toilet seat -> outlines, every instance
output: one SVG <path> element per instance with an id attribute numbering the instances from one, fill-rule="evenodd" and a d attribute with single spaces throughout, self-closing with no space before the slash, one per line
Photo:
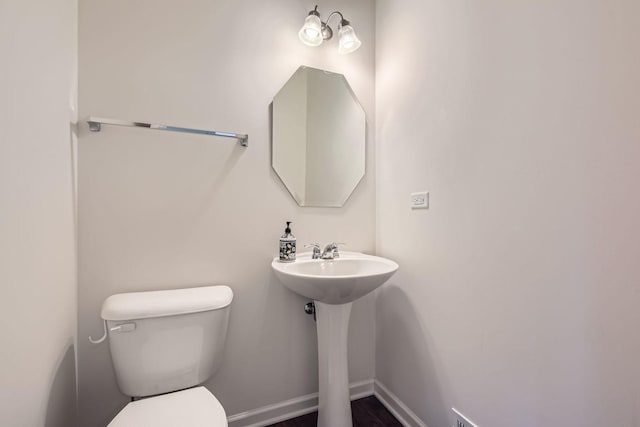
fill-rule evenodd
<path id="1" fill-rule="evenodd" d="M 108 427 L 228 427 L 227 421 L 224 409 L 216 397 L 203 386 L 140 400 L 127 404 L 109 424 Z"/>

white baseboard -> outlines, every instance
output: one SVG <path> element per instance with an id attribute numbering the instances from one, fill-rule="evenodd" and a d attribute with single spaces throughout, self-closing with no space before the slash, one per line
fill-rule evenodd
<path id="1" fill-rule="evenodd" d="M 307 395 L 240 413 L 232 415 L 227 418 L 229 427 L 262 427 L 317 411 L 318 407 L 318 393 L 313 393 Z M 350 384 L 350 396 L 352 400 L 374 395 L 374 379 L 362 381 Z"/>
<path id="2" fill-rule="evenodd" d="M 355 382 L 350 384 L 350 397 L 351 401 L 374 395 L 374 379 L 364 380 L 365 381 Z"/>
<path id="3" fill-rule="evenodd" d="M 404 427 L 429 427 L 394 394 L 385 387 L 377 378 L 374 383 L 374 394 L 379 401 L 385 406 Z"/>

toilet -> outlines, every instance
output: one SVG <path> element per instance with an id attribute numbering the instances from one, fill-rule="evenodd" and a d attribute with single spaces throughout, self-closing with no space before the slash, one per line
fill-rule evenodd
<path id="1" fill-rule="evenodd" d="M 118 386 L 124 394 L 139 399 L 127 404 L 108 425 L 108 427 L 227 427 L 226 414 L 223 407 L 213 394 L 200 384 L 209 379 L 221 364 L 233 292 L 228 286 L 205 286 L 196 288 L 116 294 L 109 297 L 103 303 L 101 315 L 106 324 L 110 349 Z"/>

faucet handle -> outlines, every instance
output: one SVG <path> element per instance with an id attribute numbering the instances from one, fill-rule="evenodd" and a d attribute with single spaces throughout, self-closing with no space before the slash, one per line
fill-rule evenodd
<path id="1" fill-rule="evenodd" d="M 320 245 L 317 243 L 310 243 L 312 244 L 308 244 L 304 245 L 304 248 L 313 248 L 313 250 L 312 259 L 316 259 L 320 257 L 321 256 L 321 252 Z"/>
<path id="2" fill-rule="evenodd" d="M 337 242 L 332 242 L 326 245 L 327 248 L 337 248 L 339 244 L 340 245 L 345 245 L 345 243 Z"/>
<path id="3" fill-rule="evenodd" d="M 337 242 L 333 242 L 331 245 L 333 246 L 333 257 L 336 258 L 340 257 L 339 251 L 338 250 L 338 246 L 341 245 L 346 245 L 346 243 Z"/>
<path id="4" fill-rule="evenodd" d="M 331 242 L 324 248 L 324 252 L 326 253 L 330 251 L 331 251 L 331 258 L 338 258 L 340 257 L 340 253 L 338 251 L 338 245 L 345 245 L 346 243 Z"/>

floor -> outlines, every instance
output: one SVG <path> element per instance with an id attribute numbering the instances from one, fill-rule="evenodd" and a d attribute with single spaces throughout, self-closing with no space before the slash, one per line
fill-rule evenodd
<path id="1" fill-rule="evenodd" d="M 379 402 L 375 396 L 370 396 L 351 402 L 353 425 L 355 427 L 403 427 L 384 406 Z M 317 424 L 317 412 L 299 417 L 274 424 L 267 427 L 315 427 Z"/>

